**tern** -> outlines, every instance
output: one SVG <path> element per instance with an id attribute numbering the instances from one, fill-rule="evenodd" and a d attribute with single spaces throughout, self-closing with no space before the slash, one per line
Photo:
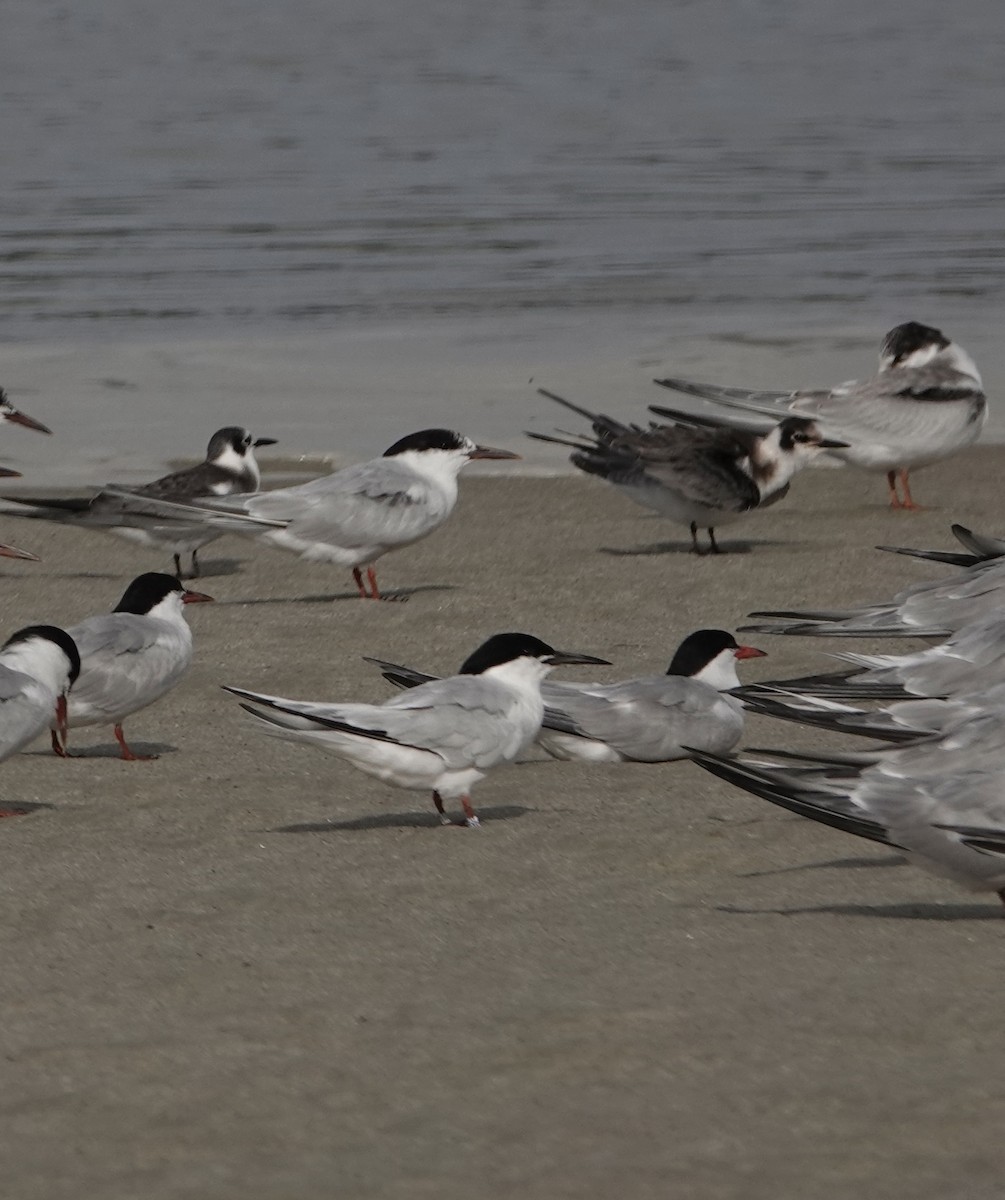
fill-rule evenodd
<path id="1" fill-rule="evenodd" d="M 699 766 L 737 786 L 797 814 L 904 852 L 917 865 L 955 881 L 971 891 L 993 891 L 1005 902 L 1005 761 L 1000 732 L 1002 724 L 999 714 L 990 724 L 986 717 L 972 718 L 935 736 L 900 747 L 877 751 L 875 755 L 819 757 L 795 755 L 803 764 L 791 767 L 694 751 L 692 758 Z M 991 730 L 991 741 L 982 755 L 980 742 Z"/>
<path id="2" fill-rule="evenodd" d="M 159 520 L 155 517 L 123 513 L 105 492 L 96 495 L 63 499 L 40 499 L 11 495 L 0 501 L 0 511 L 26 519 L 40 519 L 110 533 L 147 546 L 165 548 L 173 555 L 175 574 L 182 578 L 181 554 L 191 555 L 190 578 L 199 577 L 198 550 L 224 534 L 200 521 Z M 166 501 L 185 503 L 204 498 L 256 491 L 260 485 L 260 472 L 254 452 L 257 447 L 275 444 L 276 438 L 256 437 L 242 427 L 228 426 L 216 431 L 209 442 L 205 460 L 197 465 L 165 476 L 135 489 L 136 494 Z"/>
<path id="3" fill-rule="evenodd" d="M 54 723 L 64 731 L 67 715 L 67 694 L 80 673 L 80 657 L 73 638 L 64 629 L 46 625 L 34 625 L 22 629 L 13 634 L 0 649 L 0 762 L 25 747 Z"/>
<path id="4" fill-rule="evenodd" d="M 727 631 L 707 629 L 692 633 L 681 642 L 665 674 L 639 677 L 612 684 L 546 681 L 541 688 L 546 710 L 537 742 L 554 758 L 570 761 L 601 762 L 665 762 L 689 757 L 684 745 L 725 753 L 736 745 L 743 733 L 743 704 L 724 692 L 737 686 L 736 661 L 765 655 L 763 651 L 741 644 Z M 403 687 L 413 687 L 435 678 L 395 664 L 369 658 L 389 681 Z"/>
<path id="5" fill-rule="evenodd" d="M 699 528 L 708 529 L 709 553 L 721 553 L 713 530 L 740 518 L 743 514 L 776 502 L 786 495 L 793 475 L 824 450 L 844 446 L 841 442 L 825 439 L 814 421 L 792 416 L 773 426 L 754 431 L 666 409 L 659 411 L 678 420 L 674 425 L 629 426 L 602 414 L 596 414 L 541 388 L 539 393 L 590 420 L 595 439 L 578 441 L 530 432 L 530 438 L 574 447 L 570 460 L 583 472 L 602 477 L 635 502 L 689 528 L 694 553 L 701 554 L 697 534 Z"/>
<path id="6" fill-rule="evenodd" d="M 469 657 L 458 675 L 425 683 L 382 704 L 324 703 L 291 700 L 228 686 L 224 689 L 247 702 L 241 706 L 259 721 L 264 732 L 283 739 L 311 745 L 345 759 L 362 771 L 397 787 L 431 792 L 442 823 L 449 824 L 443 802 L 459 800 L 465 815 L 462 823 L 474 828 L 479 822 L 470 801 L 471 788 L 492 767 L 512 761 L 535 739 L 545 713 L 540 684 L 552 667 L 567 664 L 609 665 L 606 660 L 574 652 L 559 651 L 534 636 L 521 633 L 496 634 Z"/>
<path id="7" fill-rule="evenodd" d="M 913 321 L 896 326 L 886 335 L 881 349 L 878 375 L 863 381 L 848 381 L 830 389 L 787 392 L 758 391 L 704 384 L 678 378 L 664 378 L 653 381 L 661 386 L 725 406 L 779 417 L 785 411 L 820 422 L 826 434 L 846 442 L 845 448 L 834 450 L 835 456 L 863 469 L 886 472 L 891 507 L 911 510 L 919 508 L 910 494 L 909 471 L 949 457 L 977 441 L 987 418 L 987 403 L 981 377 L 971 356 L 935 328 Z M 898 479 L 904 496 L 896 491 Z"/>
<path id="8" fill-rule="evenodd" d="M 147 499 L 119 488 L 114 495 L 122 511 L 201 521 L 215 530 L 245 534 L 271 546 L 290 551 L 309 561 L 328 562 L 350 567 L 361 598 L 381 600 L 373 564 L 388 551 L 408 546 L 434 532 L 451 515 L 457 499 L 457 475 L 473 459 L 518 459 L 518 454 L 480 445 L 452 430 L 428 429 L 403 437 L 377 458 L 300 485 L 189 506 Z"/>
<path id="9" fill-rule="evenodd" d="M 62 757 L 70 757 L 67 747 L 67 729 L 99 724 L 112 724 L 122 760 L 141 761 L 156 757 L 136 755 L 127 744 L 122 726 L 126 717 L 154 703 L 178 684 L 190 664 L 193 651 L 191 630 L 183 614 L 186 604 L 209 601 L 213 597 L 184 588 L 174 576 L 146 572 L 132 581 L 113 612 L 88 618 L 68 629 L 80 652 L 80 671 L 61 726 L 52 725 L 51 739 L 53 751 Z"/>

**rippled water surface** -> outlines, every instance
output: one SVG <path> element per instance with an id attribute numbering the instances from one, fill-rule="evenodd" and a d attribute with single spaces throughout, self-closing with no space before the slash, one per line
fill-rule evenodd
<path id="1" fill-rule="evenodd" d="M 998 337 L 1005 296 L 1004 20 L 997 2 L 875 4 L 777 0 L 488 3 L 484 0 L 289 0 L 281 5 L 250 0 L 99 0 L 79 5 L 7 0 L 0 77 L 4 134 L 4 186 L 0 195 L 0 382 L 97 458 L 156 429 L 164 456 L 196 450 L 216 420 L 268 421 L 287 441 L 363 453 L 391 431 L 451 419 L 515 437 L 539 407 L 527 380 L 574 385 L 589 403 L 617 389 L 632 404 L 648 397 L 650 368 L 671 364 L 727 381 L 798 386 L 869 372 L 883 330 L 912 316 L 942 326 L 977 355 L 992 393 L 1004 374 Z"/>

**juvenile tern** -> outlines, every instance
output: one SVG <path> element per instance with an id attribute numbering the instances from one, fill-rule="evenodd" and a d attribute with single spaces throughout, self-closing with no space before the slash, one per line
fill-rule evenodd
<path id="1" fill-rule="evenodd" d="M 182 578 L 181 554 L 191 554 L 190 578 L 199 577 L 197 550 L 224 534 L 198 520 L 160 520 L 153 516 L 126 514 L 103 491 L 91 496 L 62 499 L 40 499 L 11 495 L 0 500 L 0 511 L 26 519 L 39 519 L 110 533 L 147 546 L 165 548 L 173 555 L 175 574 Z M 205 460 L 195 466 L 165 476 L 135 489 L 135 494 L 185 504 L 202 498 L 257 491 L 260 484 L 260 473 L 254 452 L 257 447 L 274 444 L 276 439 L 265 437 L 255 438 L 246 428 L 230 426 L 219 429 L 209 441 Z"/>
<path id="2" fill-rule="evenodd" d="M 848 381 L 830 389 L 787 392 L 757 391 L 699 383 L 671 377 L 654 380 L 659 385 L 729 407 L 777 416 L 786 411 L 819 421 L 826 434 L 848 443 L 834 455 L 860 468 L 886 472 L 891 508 L 918 509 L 909 489 L 909 470 L 948 458 L 978 440 L 987 418 L 987 404 L 980 375 L 970 355 L 936 329 L 913 321 L 896 326 L 886 335 L 880 352 L 879 374 L 865 381 Z M 897 494 L 898 478 L 904 494 Z"/>
<path id="3" fill-rule="evenodd" d="M 443 823 L 448 824 L 443 801 L 460 800 L 466 825 L 473 827 L 479 823 L 469 798 L 472 787 L 493 766 L 512 761 L 535 739 L 545 712 L 540 683 L 553 667 L 565 664 L 609 665 L 605 660 L 579 653 L 556 650 L 537 638 L 520 632 L 494 635 L 469 657 L 458 675 L 425 683 L 380 705 L 302 702 L 230 687 L 224 689 L 248 702 L 241 706 L 260 721 L 263 731 L 279 738 L 309 744 L 343 758 L 362 771 L 393 785 L 412 790 L 432 790 L 433 801 Z"/>
<path id="4" fill-rule="evenodd" d="M 735 662 L 765 655 L 762 650 L 739 644 L 730 633 L 720 630 L 700 630 L 683 639 L 665 674 L 645 676 L 612 684 L 594 683 L 582 684 L 548 680 L 541 685 L 546 712 L 536 741 L 553 757 L 569 761 L 604 762 L 661 762 L 687 758 L 686 745 L 723 753 L 735 746 L 743 732 L 743 705 L 725 691 L 739 685 Z M 370 658 L 389 681 L 410 688 L 433 678 L 394 664 Z"/>
<path id="5" fill-rule="evenodd" d="M 67 758 L 67 729 L 99 724 L 112 724 L 122 760 L 138 761 L 154 757 L 136 755 L 125 741 L 122 724 L 128 716 L 154 703 L 180 682 L 192 659 L 192 632 L 183 614 L 185 604 L 210 601 L 211 596 L 185 589 L 174 576 L 147 572 L 132 581 L 113 612 L 88 618 L 68 629 L 79 650 L 80 670 L 61 728 L 52 727 L 51 741 L 54 753 Z"/>
<path id="6" fill-rule="evenodd" d="M 602 414 L 596 414 L 541 388 L 539 393 L 590 420 L 595 439 L 578 441 L 532 432 L 527 434 L 534 439 L 573 447 L 570 459 L 581 471 L 604 478 L 633 501 L 689 528 L 694 553 L 701 554 L 697 536 L 698 528 L 708 529 L 709 553 L 721 553 L 713 531 L 750 511 L 768 506 L 786 496 L 792 476 L 825 449 L 842 447 L 844 443 L 825 439 L 814 421 L 793 416 L 758 432 L 669 410 L 661 411 L 679 421 L 672 425 L 629 426 Z"/>
<path id="7" fill-rule="evenodd" d="M 408 546 L 434 532 L 451 515 L 457 499 L 457 475 L 472 459 L 518 459 L 519 454 L 481 446 L 458 433 L 442 429 L 427 429 L 401 438 L 379 457 L 300 485 L 202 503 L 198 506 L 170 504 L 116 488 L 115 497 L 121 511 L 200 521 L 220 532 L 238 532 L 311 561 L 328 562 L 350 567 L 361 598 L 381 600 L 373 564 L 388 551 Z"/>

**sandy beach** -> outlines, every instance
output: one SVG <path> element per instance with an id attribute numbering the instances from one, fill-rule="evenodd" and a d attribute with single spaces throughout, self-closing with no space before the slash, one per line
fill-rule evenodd
<path id="1" fill-rule="evenodd" d="M 474 792 L 482 830 L 441 829 L 426 796 L 391 789 L 320 753 L 258 737 L 221 682 L 309 699 L 383 699 L 390 693 L 363 653 L 446 673 L 489 633 L 513 628 L 613 660 L 607 679 L 662 670 L 683 634 L 702 625 L 735 628 L 751 609 L 875 600 L 946 569 L 874 551 L 878 543 L 949 547 L 951 521 L 1005 534 L 999 496 L 1005 449 L 981 448 L 915 477 L 922 514 L 890 513 L 881 478 L 842 470 L 805 472 L 784 504 L 721 533 L 732 554 L 700 560 L 686 553 L 686 531 L 648 515 L 592 478 L 464 477 L 455 517 L 435 536 L 380 563 L 381 586 L 408 594 L 408 604 L 361 603 L 345 573 L 230 538 L 208 547 L 202 588 L 218 601 L 191 609 L 197 659 L 186 681 L 163 702 L 126 723 L 130 742 L 157 762 L 119 762 L 109 729 L 71 733 L 80 761 L 57 761 L 43 742 L 3 766 L 2 802 L 40 807 L 0 823 L 3 905 L 3 1195 L 20 1200 L 462 1200 L 665 1200 L 990 1199 L 1001 1195 L 1000 950 L 1005 932 L 1000 906 L 905 865 L 884 849 L 793 817 L 708 776 L 689 763 L 587 767 L 541 759 L 494 771 Z M 3 538 L 35 551 L 43 562 L 3 564 L 3 631 L 40 621 L 68 624 L 114 605 L 131 577 L 169 561 L 112 539 L 6 518 Z M 748 679 L 827 668 L 829 642 L 749 636 L 771 656 L 743 666 Z M 765 719 L 749 721 L 747 745 L 812 743 L 814 735 Z"/>

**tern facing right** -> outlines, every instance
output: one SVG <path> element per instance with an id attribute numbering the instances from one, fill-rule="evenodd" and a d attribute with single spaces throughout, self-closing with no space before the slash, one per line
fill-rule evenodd
<path id="1" fill-rule="evenodd" d="M 191 555 L 190 578 L 199 577 L 198 549 L 223 536 L 223 531 L 213 529 L 200 521 L 159 520 L 153 516 L 123 514 L 117 502 L 111 502 L 103 491 L 95 495 L 62 499 L 40 499 L 11 495 L 0 500 L 4 512 L 21 518 L 46 520 L 67 525 L 110 533 L 147 546 L 164 547 L 173 555 L 175 574 L 182 578 L 181 554 Z M 260 484 L 260 472 L 254 452 L 257 447 L 274 444 L 276 439 L 264 437 L 256 438 L 244 427 L 223 427 L 214 433 L 208 444 L 205 460 L 195 466 L 167 475 L 135 489 L 137 495 L 175 502 L 190 502 L 201 498 L 255 492 Z"/>
<path id="2" fill-rule="evenodd" d="M 890 330 L 881 346 L 879 374 L 867 380 L 845 382 L 830 389 L 786 392 L 756 391 L 698 383 L 678 378 L 656 379 L 656 384 L 728 407 L 778 416 L 786 411 L 819 421 L 827 434 L 845 441 L 847 447 L 835 451 L 835 456 L 861 468 L 886 472 L 891 508 L 917 509 L 909 487 L 909 470 L 943 460 L 977 441 L 987 419 L 987 403 L 981 377 L 971 356 L 936 329 L 911 320 Z M 899 478 L 904 498 L 896 492 Z"/>
<path id="3" fill-rule="evenodd" d="M 154 703 L 180 682 L 192 659 L 192 632 L 183 614 L 184 605 L 212 600 L 211 596 L 185 589 L 175 577 L 158 573 L 145 573 L 132 581 L 113 612 L 86 619 L 68 629 L 81 654 L 79 678 L 69 700 L 66 717 L 60 729 L 54 723 L 51 738 L 53 752 L 67 758 L 67 728 L 111 723 L 123 761 L 141 761 L 150 756 L 135 755 L 126 742 L 122 727 L 126 717 Z"/>
<path id="4" fill-rule="evenodd" d="M 114 494 L 122 512 L 200 521 L 213 529 L 239 533 L 309 560 L 350 566 L 361 598 L 381 600 L 373 564 L 388 551 L 408 546 L 434 532 L 450 515 L 457 501 L 459 471 L 472 459 L 517 459 L 518 454 L 479 445 L 452 430 L 426 429 L 400 439 L 379 457 L 300 485 L 193 505 L 170 504 L 116 488 Z M 360 568 L 366 567 L 366 585 Z"/>
<path id="5" fill-rule="evenodd" d="M 571 446 L 575 451 L 569 458 L 583 472 L 603 478 L 635 502 L 690 529 L 693 553 L 702 554 L 696 532 L 705 527 L 709 536 L 709 553 L 722 553 L 715 539 L 715 528 L 739 519 L 743 514 L 773 504 L 787 494 L 792 477 L 823 450 L 842 448 L 846 443 L 824 439 L 815 421 L 792 416 L 773 426 L 753 430 L 668 409 L 653 409 L 676 422 L 669 425 L 652 424 L 647 430 L 592 412 L 541 388 L 539 393 L 590 420 L 595 440 L 574 441 L 533 432 L 527 435 L 537 440 Z"/>
<path id="6" fill-rule="evenodd" d="M 443 824 L 450 824 L 443 801 L 460 800 L 466 826 L 475 827 L 480 824 L 469 799 L 471 788 L 491 767 L 512 761 L 536 738 L 545 712 L 540 683 L 553 667 L 564 664 L 607 665 L 606 660 L 579 653 L 556 650 L 531 634 L 509 633 L 494 635 L 469 657 L 458 675 L 428 682 L 378 705 L 301 702 L 230 687 L 224 689 L 249 702 L 241 706 L 260 722 L 264 732 L 279 738 L 309 744 L 343 758 L 365 773 L 404 789 L 430 791 Z"/>
<path id="7" fill-rule="evenodd" d="M 681 642 L 665 674 L 635 678 L 611 684 L 546 681 L 541 688 L 546 710 L 537 743 L 557 760 L 593 762 L 666 762 L 688 757 L 684 744 L 723 754 L 737 744 L 743 732 L 743 705 L 726 691 L 739 685 L 735 662 L 764 655 L 764 651 L 741 645 L 727 631 L 706 629 L 691 634 Z M 399 686 L 410 688 L 434 678 L 395 664 L 367 658 L 381 669 L 385 678 Z"/>

